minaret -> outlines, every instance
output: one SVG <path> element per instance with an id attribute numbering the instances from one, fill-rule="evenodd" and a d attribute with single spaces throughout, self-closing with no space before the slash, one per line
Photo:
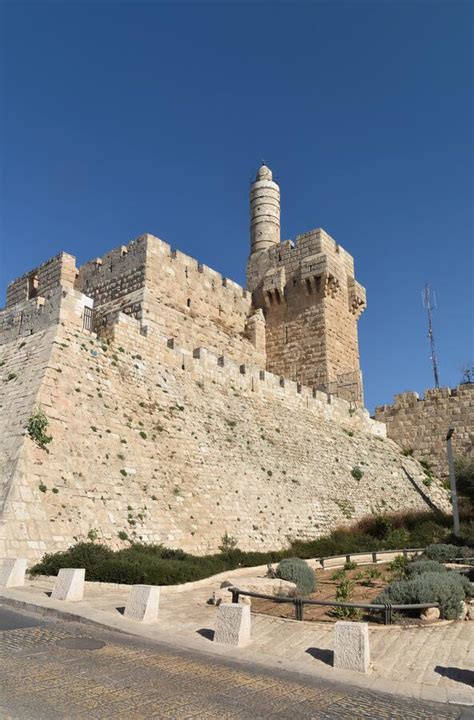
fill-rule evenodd
<path id="1" fill-rule="evenodd" d="M 251 254 L 260 252 L 280 243 L 280 187 L 272 180 L 272 172 L 263 162 L 251 186 L 250 193 L 250 222 L 251 244 Z"/>

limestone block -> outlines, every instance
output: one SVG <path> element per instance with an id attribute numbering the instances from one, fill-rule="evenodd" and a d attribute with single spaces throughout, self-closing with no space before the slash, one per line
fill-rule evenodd
<path id="1" fill-rule="evenodd" d="M 217 613 L 214 640 L 215 642 L 237 646 L 241 646 L 247 644 L 251 641 L 251 623 L 250 606 L 237 603 L 225 603 L 218 606 Z"/>
<path id="2" fill-rule="evenodd" d="M 0 562 L 0 587 L 11 587 L 22 586 L 24 585 L 26 566 L 26 559 L 21 558 L 3 559 Z"/>
<path id="3" fill-rule="evenodd" d="M 421 612 L 420 617 L 422 621 L 429 622 L 433 622 L 440 619 L 440 612 L 439 608 L 427 608 Z"/>
<path id="4" fill-rule="evenodd" d="M 68 601 L 78 601 L 82 600 L 84 591 L 85 569 L 69 568 L 61 568 L 59 572 L 51 595 L 52 599 Z"/>
<path id="5" fill-rule="evenodd" d="M 145 622 L 157 621 L 159 607 L 160 589 L 158 586 L 141 585 L 133 585 L 129 593 L 125 609 L 124 616 L 129 619 Z"/>
<path id="6" fill-rule="evenodd" d="M 367 673 L 369 668 L 370 658 L 368 624 L 344 621 L 340 621 L 335 623 L 334 644 L 334 667 L 341 669 Z"/>

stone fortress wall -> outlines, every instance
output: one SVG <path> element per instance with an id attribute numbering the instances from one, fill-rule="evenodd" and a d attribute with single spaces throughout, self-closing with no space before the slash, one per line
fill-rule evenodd
<path id="1" fill-rule="evenodd" d="M 310 538 L 371 513 L 410 508 L 449 508 L 446 491 L 436 482 L 430 485 L 417 461 L 403 456 L 398 446 L 385 438 L 385 425 L 370 419 L 359 398 L 349 400 L 319 390 L 308 373 L 316 355 L 308 347 L 298 359 L 298 373 L 292 374 L 286 361 L 272 374 L 274 326 L 265 296 L 276 292 L 265 281 L 251 293 L 149 234 L 138 239 L 76 269 L 73 256 L 63 253 L 13 282 L 8 288 L 6 308 L 0 312 L 0 555 L 35 558 L 93 535 L 117 548 L 129 539 L 157 542 L 199 553 L 216 550 L 225 531 L 234 536 L 244 550 L 283 547 L 291 537 Z M 339 343 L 352 342 L 356 322 L 349 289 L 354 286 L 352 258 L 321 230 L 298 241 L 296 283 L 307 256 L 323 256 L 309 261 L 303 287 L 339 284 L 335 301 L 348 317 L 323 333 L 327 348 L 323 363 Z M 44 408 L 53 440 L 46 450 L 39 448 L 26 432 L 26 424 L 37 406 Z M 252 229 L 254 241 L 275 243 L 275 217 L 268 228 L 265 202 Z M 328 298 L 321 305 L 323 326 L 331 318 Z M 308 322 L 308 336 L 316 338 L 322 331 Z M 291 283 L 281 289 L 292 306 Z M 257 254 L 265 259 L 270 251 L 260 246 Z M 253 244 L 249 269 L 257 259 Z"/>
<path id="2" fill-rule="evenodd" d="M 446 435 L 449 428 L 453 427 L 455 431 L 452 437 L 453 455 L 471 457 L 474 452 L 474 384 L 462 384 L 455 388 L 433 388 L 426 391 L 422 400 L 416 392 L 407 392 L 396 395 L 394 404 L 380 406 L 375 409 L 375 418 L 386 425 L 388 436 L 406 450 L 412 450 L 416 458 L 426 460 L 432 464 L 434 472 L 441 477 L 446 477 L 448 473 L 446 442 Z"/>

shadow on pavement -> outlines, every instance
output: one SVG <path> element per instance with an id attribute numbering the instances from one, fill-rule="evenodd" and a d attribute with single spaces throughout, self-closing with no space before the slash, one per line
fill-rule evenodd
<path id="1" fill-rule="evenodd" d="M 466 684 L 471 687 L 474 687 L 474 671 L 458 668 L 451 667 L 435 666 L 434 671 L 443 676 L 458 682 Z"/>
<path id="2" fill-rule="evenodd" d="M 316 659 L 332 667 L 334 658 L 334 653 L 332 650 L 322 649 L 314 647 L 311 647 L 306 650 L 306 653 L 310 655 Z"/>
<path id="3" fill-rule="evenodd" d="M 203 628 L 196 631 L 197 633 L 198 634 L 207 639 L 213 641 L 214 637 L 214 630 L 209 629 L 205 628 Z"/>

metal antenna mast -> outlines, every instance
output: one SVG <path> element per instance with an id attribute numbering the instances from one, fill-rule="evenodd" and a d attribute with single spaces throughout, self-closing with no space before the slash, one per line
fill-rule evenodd
<path id="1" fill-rule="evenodd" d="M 432 319 L 432 313 L 437 307 L 436 296 L 434 291 L 429 284 L 425 284 L 422 293 L 422 297 L 423 307 L 426 309 L 428 318 L 428 336 L 430 343 L 431 355 L 435 384 L 438 389 L 439 386 L 439 380 L 437 360 L 436 355 Z"/>

